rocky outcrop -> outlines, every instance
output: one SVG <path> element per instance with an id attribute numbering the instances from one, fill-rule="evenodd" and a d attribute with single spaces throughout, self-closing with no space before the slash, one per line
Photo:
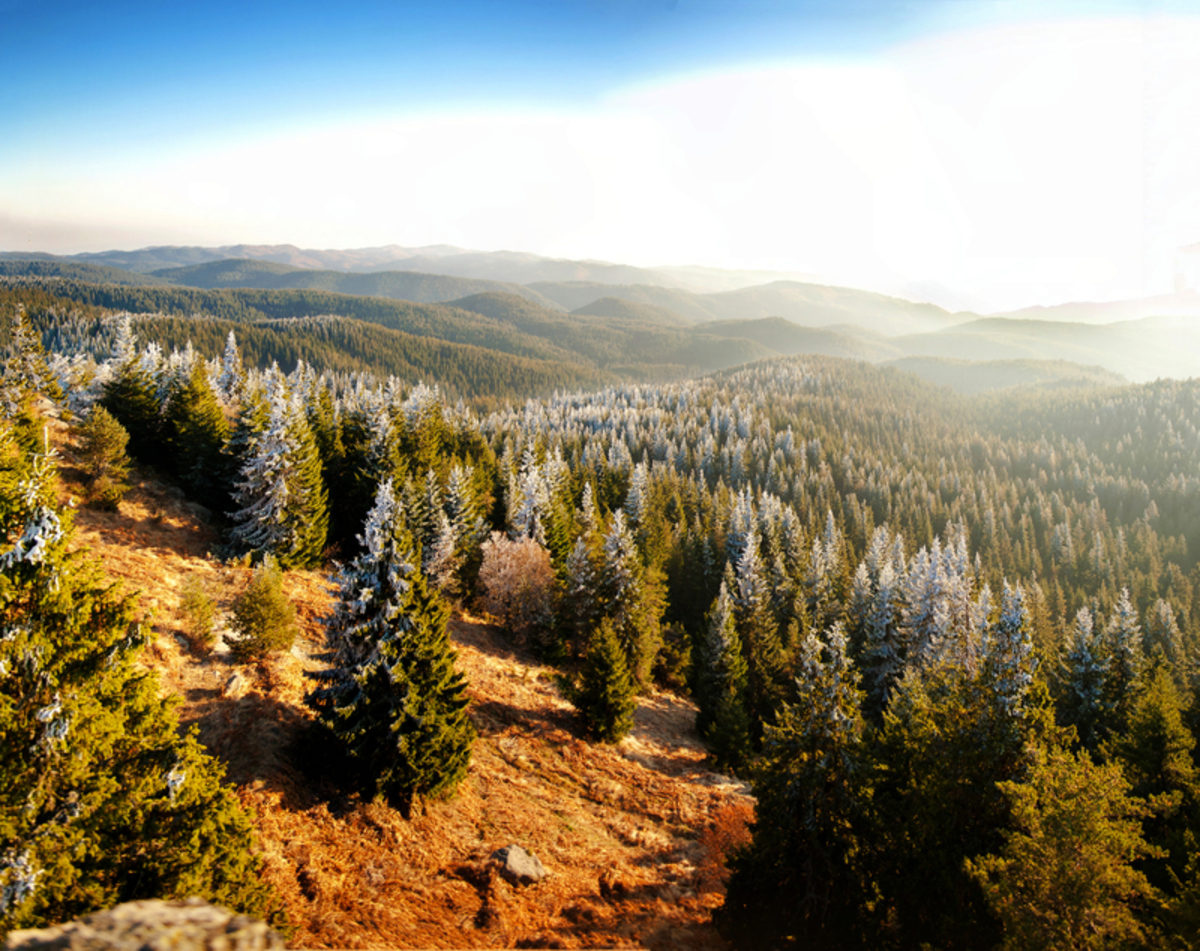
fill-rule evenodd
<path id="1" fill-rule="evenodd" d="M 193 897 L 185 901 L 150 900 L 130 902 L 51 928 L 11 932 L 3 946 L 3 951 L 274 951 L 285 947 L 285 939 L 265 923 L 250 916 L 236 914 Z"/>

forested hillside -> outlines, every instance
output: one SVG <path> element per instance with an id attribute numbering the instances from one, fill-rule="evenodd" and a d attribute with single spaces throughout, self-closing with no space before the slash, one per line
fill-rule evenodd
<path id="1" fill-rule="evenodd" d="M 728 897 L 716 920 L 732 943 L 755 949 L 797 935 L 815 947 L 988 947 L 1040 927 L 1061 947 L 1081 928 L 1137 946 L 1189 945 L 1200 908 L 1200 788 L 1195 759 L 1200 632 L 1200 383 L 1022 388 L 965 399 L 902 372 L 829 357 L 775 359 L 697 379 L 576 392 L 476 416 L 429 388 L 301 363 L 292 371 L 252 366 L 238 335 L 269 331 L 275 322 L 231 325 L 220 358 L 136 341 L 152 321 L 94 320 L 90 351 L 61 352 L 85 319 L 42 311 L 46 362 L 22 317 L 5 367 L 19 426 L 30 411 L 27 393 L 60 394 L 75 414 L 128 432 L 128 449 L 214 511 L 229 511 L 228 553 L 288 568 L 320 565 L 336 550 L 343 611 L 330 629 L 332 662 L 313 707 L 361 764 L 368 787 L 400 802 L 447 791 L 461 780 L 471 732 L 459 730 L 445 753 L 420 752 L 424 716 L 451 723 L 461 706 L 457 681 L 421 665 L 442 662 L 445 600 L 474 603 L 564 672 L 560 687 L 588 737 L 615 743 L 630 729 L 633 697 L 656 684 L 691 694 L 714 766 L 752 779 L 759 810 L 754 841 L 734 857 Z M 410 699 L 435 705 L 412 721 L 392 704 L 379 657 L 411 679 Z M 543 318 L 518 299 L 486 297 L 463 302 L 532 326 Z M 393 642 L 384 601 L 409 618 L 420 660 Z M 399 722 L 416 731 L 398 766 L 380 740 Z M 286 321 L 307 342 L 340 325 Z M 96 498 L 111 499 L 119 476 L 106 476 Z"/>

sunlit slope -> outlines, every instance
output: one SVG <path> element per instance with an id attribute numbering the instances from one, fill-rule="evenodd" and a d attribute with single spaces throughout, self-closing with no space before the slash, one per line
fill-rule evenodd
<path id="1" fill-rule="evenodd" d="M 187 267 L 165 269 L 154 272 L 154 276 L 174 284 L 210 289 L 247 288 L 276 289 L 310 289 L 350 295 L 384 297 L 423 303 L 441 302 L 489 291 L 501 291 L 528 298 L 552 309 L 558 305 L 534 291 L 514 283 L 408 271 L 383 271 L 368 273 L 307 269 L 266 261 L 235 259 L 203 263 Z"/>
<path id="2" fill-rule="evenodd" d="M 1027 385 L 1066 383 L 1079 384 L 1120 385 L 1128 382 L 1125 377 L 1098 366 L 1086 366 L 1062 360 L 1045 361 L 1037 360 L 970 361 L 939 357 L 925 357 L 915 356 L 888 361 L 883 364 L 914 374 L 932 383 L 947 386 L 959 393 L 970 395 L 987 391 Z"/>
<path id="3" fill-rule="evenodd" d="M 832 324 L 856 326 L 868 331 L 890 335 L 937 331 L 974 316 L 970 314 L 954 315 L 932 304 L 916 303 L 867 291 L 790 281 L 777 281 L 768 284 L 711 294 L 698 294 L 676 289 L 642 285 L 618 286 L 579 282 L 531 284 L 530 288 L 575 312 L 602 298 L 616 298 L 666 308 L 693 322 L 756 319 L 775 316 L 806 327 L 825 327 Z"/>
<path id="4" fill-rule="evenodd" d="M 624 319 L 649 325 L 656 324 L 677 327 L 691 326 L 695 321 L 668 306 L 648 303 L 614 297 L 605 297 L 571 311 L 574 315 Z"/>

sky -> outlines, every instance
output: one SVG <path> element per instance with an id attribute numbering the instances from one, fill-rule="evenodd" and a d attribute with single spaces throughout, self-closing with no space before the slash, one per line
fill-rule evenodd
<path id="1" fill-rule="evenodd" d="M 1140 297 L 1200 285 L 1200 23 L 1184 3 L 939 0 L 561 0 L 554 2 L 209 3 L 0 1 L 0 250 L 69 253 L 161 245 L 290 244 L 317 249 L 444 244 L 654 266 L 688 264 L 787 271 L 837 283 L 895 291 L 936 282 L 982 309 Z"/>

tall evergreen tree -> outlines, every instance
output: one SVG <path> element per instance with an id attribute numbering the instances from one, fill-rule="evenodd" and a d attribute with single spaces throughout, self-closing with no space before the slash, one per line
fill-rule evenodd
<path id="1" fill-rule="evenodd" d="M 738 633 L 733 599 L 723 581 L 717 597 L 709 613 L 696 664 L 695 695 L 699 708 L 696 724 L 697 730 L 709 743 L 717 768 L 736 770 L 744 767 L 751 754 L 750 722 L 746 710 L 747 667 Z"/>
<path id="2" fill-rule="evenodd" d="M 381 483 L 360 539 L 364 551 L 337 574 L 338 598 L 326 623 L 332 666 L 316 676 L 323 685 L 308 696 L 319 717 L 345 745 L 350 756 L 364 767 L 373 791 L 406 807 L 417 797 L 450 795 L 466 774 L 475 731 L 467 715 L 466 681 L 454 668 L 455 656 L 445 629 L 449 611 L 422 576 L 390 481 Z"/>
<path id="3" fill-rule="evenodd" d="M 755 836 L 749 848 L 735 858 L 726 901 L 718 919 L 722 932 L 739 947 L 760 948 L 797 940 L 811 948 L 842 948 L 862 945 L 870 931 L 869 919 L 861 913 L 874 897 L 871 870 L 865 863 L 860 838 L 866 830 L 867 791 L 863 750 L 864 722 L 860 714 L 861 695 L 856 674 L 846 655 L 846 640 L 841 624 L 835 624 L 825 645 L 811 633 L 801 645 L 797 673 L 797 702 L 782 704 L 776 723 L 765 728 L 761 761 L 755 773 L 754 789 L 758 804 Z"/>
<path id="4" fill-rule="evenodd" d="M 590 734 L 597 739 L 609 743 L 619 742 L 633 728 L 636 705 L 636 686 L 632 678 L 623 648 L 611 618 L 602 618 L 590 632 L 584 664 L 577 684 L 569 684 L 567 690 L 568 697 L 584 721 Z"/>
<path id="5" fill-rule="evenodd" d="M 1108 704 L 1106 693 L 1109 665 L 1108 653 L 1096 630 L 1091 612 L 1085 607 L 1077 611 L 1069 649 L 1065 657 L 1063 681 L 1065 692 L 1059 703 L 1059 716 L 1064 725 L 1074 726 L 1081 744 L 1092 753 L 1097 750 L 1107 718 Z"/>
<path id="6" fill-rule="evenodd" d="M 266 431 L 252 438 L 234 497 L 240 508 L 231 515 L 236 523 L 230 538 L 246 551 L 273 554 L 282 568 L 309 567 L 319 563 L 328 533 L 327 493 L 322 479 L 319 453 L 299 402 L 287 394 L 280 379 L 268 395 L 269 416 Z"/>
<path id="7" fill-rule="evenodd" d="M 84 553 L 70 553 L 71 522 L 55 508 L 52 461 L 46 454 L 31 459 L 18 452 L 10 429 L 0 426 L 0 930 L 46 925 L 131 899 L 200 897 L 245 912 L 267 917 L 275 904 L 254 854 L 251 822 L 230 790 L 221 784 L 221 767 L 203 751 L 193 731 L 181 737 L 170 700 L 161 699 L 158 681 L 136 658 L 143 641 L 135 599 L 106 582 Z"/>
<path id="8" fill-rule="evenodd" d="M 203 363 L 196 361 L 188 378 L 172 396 L 166 411 L 164 444 L 170 463 L 186 490 L 206 505 L 215 507 L 223 504 L 228 477 L 226 470 L 229 463 L 224 449 L 229 436 L 229 427 L 215 395 L 211 389 Z"/>

